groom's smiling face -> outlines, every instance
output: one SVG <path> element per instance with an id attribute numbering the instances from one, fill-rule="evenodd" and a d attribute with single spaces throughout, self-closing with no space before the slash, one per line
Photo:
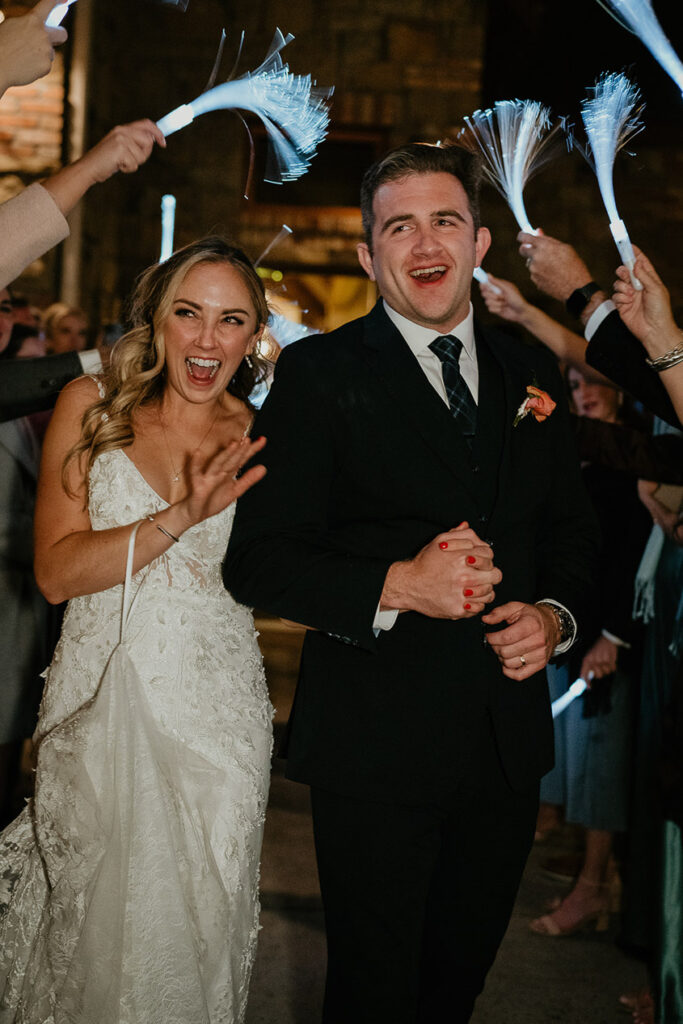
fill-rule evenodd
<path id="1" fill-rule="evenodd" d="M 372 281 L 376 281 L 381 295 L 392 309 L 414 322 L 445 334 L 466 317 L 469 310 L 472 271 L 482 260 L 490 244 L 489 229 L 481 228 L 476 232 L 466 193 L 457 178 L 446 172 L 414 173 L 379 186 L 373 200 L 372 252 L 364 242 L 358 246 L 359 261 Z"/>

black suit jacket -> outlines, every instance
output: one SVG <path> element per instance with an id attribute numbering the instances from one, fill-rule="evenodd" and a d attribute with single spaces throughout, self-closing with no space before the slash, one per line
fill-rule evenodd
<path id="1" fill-rule="evenodd" d="M 594 522 L 582 484 L 559 375 L 550 357 L 488 330 L 476 329 L 480 381 L 477 432 L 471 454 L 445 403 L 439 398 L 380 303 L 370 314 L 326 336 L 299 341 L 281 353 L 272 389 L 255 424 L 255 433 L 267 435 L 267 477 L 239 501 L 224 570 L 225 584 L 238 600 L 316 628 L 306 636 L 290 729 L 288 776 L 342 793 L 405 801 L 448 792 L 457 779 L 482 720 L 491 715 L 501 762 L 513 788 L 525 788 L 552 766 L 552 735 L 545 672 L 519 684 L 506 679 L 493 652 L 485 644 L 481 620 L 436 620 L 414 612 L 400 614 L 394 627 L 375 638 L 372 625 L 389 564 L 412 557 L 436 535 L 465 521 L 492 543 L 504 579 L 497 588 L 497 603 L 552 597 L 578 612 L 588 583 L 596 545 Z M 515 413 L 533 380 L 557 398 L 558 410 L 542 425 L 529 416 L 513 429 Z"/>
<path id="2" fill-rule="evenodd" d="M 62 388 L 71 380 L 83 374 L 83 367 L 76 352 L 38 358 L 7 360 L 0 365 L 0 421 L 14 419 L 53 407 Z"/>
<path id="3" fill-rule="evenodd" d="M 591 339 L 586 350 L 586 359 L 588 363 L 641 402 L 650 411 L 667 422 L 677 427 L 681 425 L 670 398 L 657 372 L 648 366 L 645 360 L 647 354 L 641 343 L 628 329 L 614 309 L 603 321 Z"/>

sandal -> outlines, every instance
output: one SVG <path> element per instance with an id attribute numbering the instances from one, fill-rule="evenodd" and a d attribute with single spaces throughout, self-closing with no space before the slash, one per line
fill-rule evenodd
<path id="1" fill-rule="evenodd" d="M 597 932 L 607 931 L 609 925 L 609 913 L 610 907 L 609 888 L 607 884 L 590 882 L 581 874 L 574 889 L 559 904 L 553 912 L 532 920 L 529 926 L 535 933 L 552 937 L 563 937 L 591 927 Z"/>

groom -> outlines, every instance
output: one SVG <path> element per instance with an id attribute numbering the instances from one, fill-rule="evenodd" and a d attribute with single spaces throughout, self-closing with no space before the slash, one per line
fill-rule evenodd
<path id="1" fill-rule="evenodd" d="M 240 501 L 224 569 L 225 584 L 238 600 L 308 626 L 288 739 L 288 777 L 311 785 L 316 847 L 328 938 L 328 972 L 323 1020 L 327 1024 L 452 1024 L 467 1021 L 506 928 L 534 831 L 540 778 L 552 765 L 552 731 L 544 668 L 550 656 L 571 646 L 590 575 L 596 540 L 568 425 L 560 375 L 548 355 L 474 323 L 470 301 L 471 275 L 490 245 L 489 231 L 478 224 L 478 161 L 460 149 L 411 144 L 393 151 L 365 174 L 360 197 L 366 239 L 358 248 L 360 262 L 382 296 L 370 314 L 324 337 L 305 340 L 285 349 L 255 430 L 268 437 L 266 478 Z M 538 385 L 558 402 L 553 414 L 541 423 L 532 412 L 513 425 L 529 385 Z"/>

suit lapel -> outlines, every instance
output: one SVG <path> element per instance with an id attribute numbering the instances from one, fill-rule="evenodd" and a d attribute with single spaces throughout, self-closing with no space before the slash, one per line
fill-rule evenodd
<path id="1" fill-rule="evenodd" d="M 475 329 L 479 383 L 477 418 L 477 428 L 473 445 L 474 462 L 477 466 L 476 481 L 482 512 L 490 517 L 497 501 L 502 467 L 508 441 L 506 428 L 507 406 L 503 372 L 500 364 L 493 354 L 478 325 Z"/>
<path id="2" fill-rule="evenodd" d="M 380 300 L 364 321 L 364 339 L 365 350 L 376 377 L 400 406 L 403 415 L 445 466 L 470 493 L 476 501 L 477 493 L 472 483 L 471 463 L 472 457 L 468 447 L 448 408 L 432 387 L 406 342 L 385 314 Z"/>
<path id="3" fill-rule="evenodd" d="M 511 450 L 514 429 L 513 425 L 516 413 L 521 403 L 526 396 L 526 387 L 533 382 L 531 369 L 527 364 L 516 356 L 514 349 L 507 338 L 477 327 L 477 336 L 478 352 L 485 349 L 489 357 L 489 364 L 497 367 L 498 386 L 502 385 L 501 405 L 503 420 L 501 425 L 502 433 L 502 447 L 500 451 L 497 496 L 491 510 L 491 521 L 498 514 L 501 506 L 499 500 L 501 494 L 505 493 L 507 479 L 512 471 L 512 457 Z"/>

